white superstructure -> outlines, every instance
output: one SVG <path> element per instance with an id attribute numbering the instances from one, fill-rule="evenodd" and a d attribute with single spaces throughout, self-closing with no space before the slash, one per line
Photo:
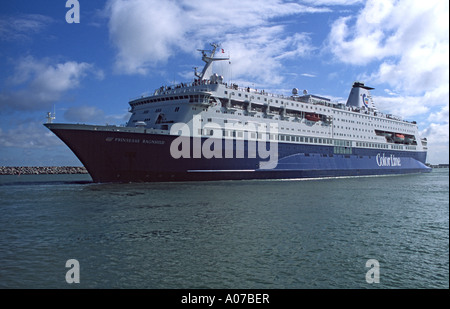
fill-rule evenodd
<path id="1" fill-rule="evenodd" d="M 194 82 L 161 87 L 152 94 L 129 101 L 131 115 L 127 127 L 140 127 L 168 135 L 174 123 L 186 123 L 191 129 L 190 134 L 197 136 L 221 136 L 225 138 L 262 138 L 266 140 L 276 139 L 283 142 L 331 145 L 341 147 L 344 154 L 350 147 L 367 148 L 390 149 L 409 151 L 426 151 L 426 140 L 421 140 L 416 123 L 403 120 L 399 117 L 377 111 L 370 93 L 371 88 L 360 82 L 354 83 L 346 104 L 334 102 L 326 98 L 309 94 L 305 90 L 302 95 L 298 95 L 298 90 L 294 88 L 291 96 L 278 95 L 247 87 L 224 83 L 223 77 L 211 73 L 212 61 L 225 60 L 229 58 L 214 58 L 217 45 L 212 43 L 213 49 L 210 56 L 206 56 L 206 51 L 202 49 L 203 59 L 206 63 L 202 73 L 195 73 L 198 78 Z M 272 127 L 277 134 L 258 136 L 261 127 L 266 132 Z"/>

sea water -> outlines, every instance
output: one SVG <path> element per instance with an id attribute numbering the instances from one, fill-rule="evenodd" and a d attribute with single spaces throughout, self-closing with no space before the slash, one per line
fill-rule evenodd
<path id="1" fill-rule="evenodd" d="M 54 289 L 65 288 L 216 289 L 248 289 L 375 288 L 379 289 L 404 288 L 449 288 L 449 169 L 435 169 L 431 173 L 395 176 L 359 177 L 304 180 L 217 181 L 211 182 L 94 184 L 88 175 L 42 175 L 0 176 L 0 288 Z M 67 263 L 74 260 L 79 264 Z"/>

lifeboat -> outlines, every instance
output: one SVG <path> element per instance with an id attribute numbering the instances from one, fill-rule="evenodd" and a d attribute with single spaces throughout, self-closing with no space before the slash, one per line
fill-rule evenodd
<path id="1" fill-rule="evenodd" d="M 390 138 L 388 137 L 392 137 L 392 133 L 386 132 L 381 132 L 376 134 L 383 136 Z"/>
<path id="2" fill-rule="evenodd" d="M 404 141 L 406 144 L 413 144 L 414 142 L 414 138 L 410 136 L 405 136 Z"/>
<path id="3" fill-rule="evenodd" d="M 320 116 L 314 113 L 312 114 L 306 114 L 305 117 L 307 120 L 316 122 L 320 120 Z"/>
<path id="4" fill-rule="evenodd" d="M 403 134 L 397 133 L 395 135 L 394 133 L 393 140 L 396 142 L 403 142 L 405 140 L 405 136 Z"/>
<path id="5" fill-rule="evenodd" d="M 135 124 L 136 127 L 146 127 L 147 125 L 148 124 L 144 121 L 137 121 Z"/>

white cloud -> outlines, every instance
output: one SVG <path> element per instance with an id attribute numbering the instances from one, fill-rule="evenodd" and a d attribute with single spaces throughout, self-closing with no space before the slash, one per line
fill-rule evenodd
<path id="1" fill-rule="evenodd" d="M 400 116 L 407 119 L 417 115 L 427 113 L 430 109 L 424 106 L 421 97 L 411 97 L 413 96 L 399 97 L 400 96 L 389 97 L 375 96 L 373 99 L 377 101 L 375 103 L 379 111 L 386 111 L 395 115 Z"/>
<path id="2" fill-rule="evenodd" d="M 327 46 L 339 62 L 371 68 L 376 67 L 373 71 L 364 73 L 362 78 L 374 86 L 381 83 L 390 97 L 374 97 L 379 109 L 407 118 L 413 116 L 420 116 L 432 122 L 423 124 L 422 135 L 428 137 L 430 158 L 448 157 L 448 117 L 449 93 L 449 2 L 438 0 L 401 0 L 397 1 L 381 0 L 369 0 L 356 16 L 341 17 L 333 23 L 327 42 Z"/>
<path id="3" fill-rule="evenodd" d="M 0 40 L 11 41 L 25 41 L 29 40 L 31 35 L 38 33 L 42 31 L 50 24 L 55 21 L 53 19 L 47 16 L 42 15 L 38 14 L 23 14 L 16 16 L 9 16 L 0 18 Z"/>
<path id="4" fill-rule="evenodd" d="M 89 73 L 93 74 L 97 78 L 102 78 L 102 72 L 95 69 L 93 65 L 84 62 L 80 63 L 72 61 L 54 64 L 48 59 L 43 59 L 39 60 L 28 56 L 19 60 L 15 68 L 14 74 L 8 79 L 6 88 L 0 95 L 0 106 L 15 110 L 37 110 L 47 108 L 60 99 L 67 91 L 78 87 L 82 79 Z"/>
<path id="5" fill-rule="evenodd" d="M 397 95 L 398 95 L 398 94 L 389 89 L 388 90 L 387 88 L 383 90 L 388 94 L 392 96 Z"/>
<path id="6" fill-rule="evenodd" d="M 174 1 L 144 0 L 135 0 L 131 1 L 117 0 L 107 2 L 107 9 L 110 13 L 109 27 L 110 37 L 118 49 L 116 64 L 118 70 L 130 74 L 136 73 L 145 74 L 148 66 L 160 61 L 165 62 L 173 53 L 173 48 L 179 46 L 184 30 L 180 21 L 184 18 L 178 5 Z"/>
<path id="7" fill-rule="evenodd" d="M 82 105 L 80 106 L 73 106 L 68 108 L 64 113 L 64 119 L 69 122 L 86 123 L 96 123 L 94 124 L 104 123 L 114 125 L 121 125 L 127 122 L 129 118 L 129 112 L 124 112 L 123 114 L 111 115 L 107 115 L 103 110 L 94 106 Z"/>
<path id="8" fill-rule="evenodd" d="M 432 122 L 445 123 L 448 125 L 449 121 L 449 105 L 446 105 L 440 110 L 436 112 L 430 114 L 429 118 L 428 116 L 428 121 Z"/>
<path id="9" fill-rule="evenodd" d="M 328 46 L 339 61 L 352 64 L 365 65 L 369 62 L 390 57 L 411 58 L 417 60 L 423 56 L 429 56 L 430 52 L 436 52 L 439 59 L 430 59 L 433 63 L 443 59 L 448 50 L 448 2 L 437 0 L 424 1 L 418 0 L 403 0 L 394 2 L 387 0 L 369 0 L 356 18 L 349 16 L 340 18 L 333 23 L 328 40 Z"/>
<path id="10" fill-rule="evenodd" d="M 44 126 L 41 121 L 29 120 L 20 120 L 13 128 L 2 130 L 0 127 L 0 165 L 15 166 L 31 166 L 82 165 L 65 144 L 53 133 Z"/>
<path id="11" fill-rule="evenodd" d="M 434 164 L 449 163 L 449 126 L 448 122 L 444 124 L 435 123 L 431 123 L 426 129 L 421 132 L 421 136 L 427 137 L 428 143 L 428 151 L 427 162 Z"/>
<path id="12" fill-rule="evenodd" d="M 365 65 L 376 60 L 382 61 L 377 71 L 370 74 L 370 81 L 377 83 L 386 83 L 390 85 L 397 91 L 412 94 L 421 94 L 448 83 L 449 65 L 449 49 L 448 2 L 437 0 L 424 1 L 418 0 L 389 1 L 371 0 L 357 16 L 356 20 L 351 25 L 352 17 L 342 17 L 333 24 L 328 40 L 328 46 L 340 62 L 358 65 Z"/>
<path id="13" fill-rule="evenodd" d="M 80 122 L 84 123 L 89 122 L 95 122 L 102 118 L 103 121 L 104 116 L 104 112 L 98 108 L 93 106 L 88 106 L 82 105 L 84 106 L 79 106 L 71 107 L 66 110 L 64 114 L 64 118 L 69 121 L 72 122 Z"/>
<path id="14" fill-rule="evenodd" d="M 305 34 L 295 34 L 291 36 L 287 36 L 280 25 L 272 27 L 261 27 L 245 34 L 230 34 L 226 36 L 223 45 L 227 50 L 231 50 L 231 60 L 232 66 L 228 72 L 224 72 L 225 80 L 234 79 L 247 79 L 246 83 L 252 82 L 266 85 L 274 85 L 279 84 L 284 80 L 281 74 L 282 68 L 282 61 L 286 59 L 304 56 L 314 49 L 311 45 L 309 37 Z"/>
<path id="15" fill-rule="evenodd" d="M 0 128 L 0 148 L 5 147 L 30 148 L 41 148 L 58 145 L 63 145 L 63 143 L 50 131 L 43 126 L 42 122 L 34 121 L 24 123 L 20 123 L 15 127 L 6 131 L 2 131 Z"/>
<path id="16" fill-rule="evenodd" d="M 306 51 L 311 50 L 306 34 L 299 33 L 287 34 L 283 25 L 278 24 L 272 19 L 299 14 L 326 12 L 330 9 L 303 5 L 298 3 L 279 0 L 256 1 L 250 0 L 223 0 L 211 1 L 189 0 L 176 1 L 138 0 L 110 0 L 106 6 L 110 16 L 109 25 L 110 38 L 117 49 L 116 69 L 121 73 L 132 74 L 147 74 L 152 67 L 165 62 L 177 52 L 195 53 L 197 48 L 202 48 L 206 43 L 219 40 L 227 50 L 232 50 L 233 78 L 239 78 L 244 75 L 273 83 L 279 83 L 282 78 L 275 73 L 281 68 L 280 64 L 285 59 L 303 55 Z"/>
<path id="17" fill-rule="evenodd" d="M 308 3 L 312 5 L 320 6 L 327 5 L 327 6 L 332 5 L 337 5 L 335 6 L 342 5 L 352 5 L 363 2 L 365 0 L 303 0 L 303 2 Z"/>

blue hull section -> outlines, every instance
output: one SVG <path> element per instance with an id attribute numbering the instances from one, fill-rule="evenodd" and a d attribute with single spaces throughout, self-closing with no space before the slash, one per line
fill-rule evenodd
<path id="1" fill-rule="evenodd" d="M 198 140 L 186 137 L 177 149 L 180 150 L 187 145 L 188 151 L 185 147 L 184 157 L 174 158 L 171 153 L 171 146 L 177 136 L 123 132 L 67 129 L 60 127 L 47 125 L 57 136 L 66 143 L 87 169 L 95 182 L 190 181 L 217 180 L 306 178 L 397 174 L 428 172 L 432 170 L 424 164 L 427 152 L 413 152 L 356 148 L 351 149 L 351 153 L 343 154 L 334 153 L 335 149 L 333 146 L 286 143 L 278 142 L 277 147 L 278 160 L 275 165 L 267 165 L 268 157 L 261 158 L 248 149 L 249 143 L 233 141 L 232 158 L 227 158 L 224 154 L 206 159 L 202 153 L 198 158 L 198 150 L 206 139 Z M 224 150 L 227 146 L 223 141 L 217 140 L 219 144 Z M 244 148 L 240 158 L 235 148 Z M 266 151 L 270 148 L 267 142 Z"/>

